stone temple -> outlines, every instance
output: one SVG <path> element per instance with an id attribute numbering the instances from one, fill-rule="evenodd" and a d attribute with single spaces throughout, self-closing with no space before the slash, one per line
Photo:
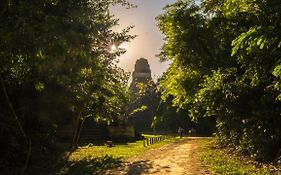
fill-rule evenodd
<path id="1" fill-rule="evenodd" d="M 144 82 L 146 82 L 152 79 L 151 76 L 151 72 L 150 67 L 148 63 L 147 59 L 141 58 L 137 60 L 135 65 L 135 69 L 132 76 L 133 77 L 133 81 Z"/>
<path id="2" fill-rule="evenodd" d="M 131 89 L 132 94 L 137 93 L 138 89 L 137 87 L 136 87 L 138 83 L 143 83 L 145 84 L 152 80 L 151 76 L 151 72 L 150 67 L 148 63 L 147 59 L 143 58 L 141 58 L 136 61 L 136 62 L 134 71 L 132 75 L 132 81 L 130 87 L 130 91 Z"/>
<path id="3" fill-rule="evenodd" d="M 131 94 L 131 107 L 132 109 L 137 108 L 143 105 L 147 106 L 147 110 L 133 114 L 129 119 L 129 123 L 133 125 L 139 133 L 140 132 L 148 132 L 152 131 L 151 126 L 153 111 L 153 106 L 152 102 L 153 94 L 151 94 L 151 93 L 151 89 L 147 89 L 147 92 L 150 92 L 150 93 L 147 93 L 143 96 L 139 96 L 138 93 L 138 89 L 137 84 L 140 83 L 146 84 L 151 83 L 153 83 L 151 75 L 151 70 L 149 65 L 147 59 L 143 58 L 141 58 L 137 60 L 135 65 L 135 69 L 132 75 L 132 81 L 130 86 Z"/>

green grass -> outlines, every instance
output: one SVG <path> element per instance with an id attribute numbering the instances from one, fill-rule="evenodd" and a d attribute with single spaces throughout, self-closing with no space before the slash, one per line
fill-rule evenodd
<path id="1" fill-rule="evenodd" d="M 199 154 L 200 157 L 202 161 L 214 174 L 219 175 L 281 175 L 280 167 L 279 165 L 279 171 L 277 170 L 278 168 L 267 164 L 259 164 L 259 166 L 257 166 L 258 164 L 250 159 L 237 154 L 232 153 L 228 148 L 221 149 L 217 144 L 215 140 L 213 139 L 209 139 L 211 140 L 206 140 L 202 142 L 202 148 Z"/>
<path id="2" fill-rule="evenodd" d="M 144 136 L 146 138 L 151 138 L 149 137 L 153 138 L 163 136 L 161 135 L 154 135 L 146 134 L 142 134 L 142 136 Z"/>
<path id="3" fill-rule="evenodd" d="M 168 139 L 152 145 L 148 147 L 144 147 L 142 141 L 139 141 L 131 143 L 119 144 L 113 146 L 115 147 L 99 146 L 89 145 L 80 147 L 74 152 L 70 155 L 64 167 L 60 169 L 57 174 L 62 175 L 79 175 L 84 174 L 82 175 L 102 174 L 102 170 L 113 168 L 119 166 L 122 162 L 131 157 L 141 154 L 146 151 L 153 148 L 159 147 L 172 142 L 178 138 L 174 138 L 172 139 Z"/>

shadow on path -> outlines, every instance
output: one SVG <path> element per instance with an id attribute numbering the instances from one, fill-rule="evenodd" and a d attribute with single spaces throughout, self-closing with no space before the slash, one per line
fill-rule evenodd
<path id="1" fill-rule="evenodd" d="M 142 160 L 140 161 L 136 161 L 130 164 L 126 170 L 126 171 L 124 175 L 134 175 L 149 174 L 154 174 L 165 171 L 167 173 L 171 172 L 170 169 L 170 167 L 168 166 L 153 165 L 149 160 Z M 154 171 L 151 171 L 152 170 Z"/>
<path id="2" fill-rule="evenodd" d="M 146 173 L 152 168 L 152 164 L 147 160 L 140 160 L 142 161 L 138 161 L 131 163 L 132 164 L 128 165 L 128 167 L 127 171 L 125 175 L 141 175 L 142 173 Z"/>

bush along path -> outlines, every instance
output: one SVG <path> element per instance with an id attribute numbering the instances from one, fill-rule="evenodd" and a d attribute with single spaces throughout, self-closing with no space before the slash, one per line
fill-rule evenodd
<path id="1" fill-rule="evenodd" d="M 237 149 L 233 149 L 232 147 L 228 147 L 219 143 L 217 139 L 210 139 L 200 142 L 201 149 L 199 153 L 198 151 L 198 156 L 203 163 L 203 164 L 208 166 L 212 170 L 215 175 L 281 175 L 281 166 L 280 162 L 270 163 L 261 163 L 254 161 L 253 157 L 247 156 Z"/>

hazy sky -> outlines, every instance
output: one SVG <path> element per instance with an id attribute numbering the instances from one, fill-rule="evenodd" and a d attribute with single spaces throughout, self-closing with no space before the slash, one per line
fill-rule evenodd
<path id="1" fill-rule="evenodd" d="M 116 6 L 111 8 L 111 13 L 121 20 L 119 22 L 120 25 L 115 30 L 119 30 L 128 26 L 134 25 L 135 27 L 131 33 L 137 35 L 138 35 L 134 40 L 124 45 L 127 50 L 127 52 L 119 58 L 119 66 L 127 71 L 133 72 L 135 61 L 141 57 L 147 58 L 152 72 L 152 76 L 160 76 L 168 67 L 168 63 L 160 63 L 158 58 L 154 55 L 159 54 L 161 46 L 164 42 L 163 37 L 157 26 L 157 22 L 154 18 L 163 12 L 163 7 L 168 4 L 177 1 L 175 0 L 127 0 L 130 2 L 137 5 L 139 7 L 131 9 L 125 9 L 124 7 Z"/>

